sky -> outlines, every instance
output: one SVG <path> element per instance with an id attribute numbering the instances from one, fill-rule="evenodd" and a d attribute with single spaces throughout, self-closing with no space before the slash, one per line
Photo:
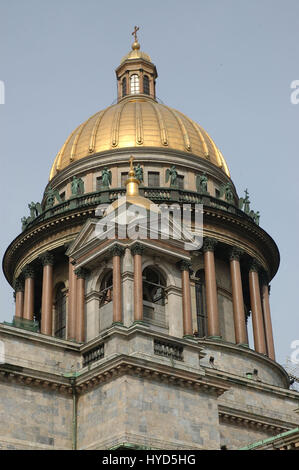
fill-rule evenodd
<path id="1" fill-rule="evenodd" d="M 124 55 L 131 49 L 133 27 L 138 24 L 141 48 L 150 55 L 158 70 L 157 95 L 165 104 L 179 110 L 202 125 L 220 148 L 227 162 L 240 197 L 248 187 L 252 209 L 261 213 L 260 225 L 276 240 L 281 256 L 280 269 L 271 283 L 271 309 L 277 360 L 283 364 L 293 351 L 292 342 L 299 339 L 298 293 L 298 175 L 299 105 L 291 102 L 291 83 L 299 78 L 299 1 L 294 0 L 127 0 L 0 0 L 0 81 L 5 87 L 5 104 L 0 104 L 1 215 L 0 254 L 1 260 L 9 243 L 21 232 L 21 217 L 29 215 L 28 203 L 41 200 L 54 158 L 71 131 L 95 112 L 110 105 L 116 98 L 115 69 Z M 0 277 L 0 321 L 11 321 L 14 313 L 13 292 L 1 272 Z"/>

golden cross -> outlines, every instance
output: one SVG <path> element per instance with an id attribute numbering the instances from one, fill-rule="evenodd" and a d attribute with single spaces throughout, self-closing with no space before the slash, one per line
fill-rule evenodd
<path id="1" fill-rule="evenodd" d="M 133 30 L 132 35 L 134 35 L 135 41 L 136 43 L 137 41 L 137 31 L 139 31 L 139 27 L 135 26 L 134 28 L 134 32 Z"/>

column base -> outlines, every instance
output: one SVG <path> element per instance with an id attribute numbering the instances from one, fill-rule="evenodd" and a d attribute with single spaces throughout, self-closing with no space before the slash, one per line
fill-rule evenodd
<path id="1" fill-rule="evenodd" d="M 13 321 L 11 325 L 16 327 L 19 328 L 25 329 L 30 331 L 37 332 L 39 331 L 39 323 L 33 320 L 30 320 L 19 317 L 14 316 L 13 319 Z"/>
<path id="2" fill-rule="evenodd" d="M 222 340 L 222 337 L 220 336 L 208 336 L 207 339 L 216 340 Z"/>
<path id="3" fill-rule="evenodd" d="M 192 335 L 185 334 L 187 335 L 183 335 L 183 339 L 186 339 L 196 341 L 197 338 L 196 338 Z"/>
<path id="4" fill-rule="evenodd" d="M 238 343 L 237 346 L 243 347 L 248 349 L 249 347 L 249 345 L 245 343 Z"/>
<path id="5" fill-rule="evenodd" d="M 116 322 L 112 322 L 112 326 L 122 326 L 123 328 L 123 325 L 124 327 L 123 322 L 114 321 Z"/>
<path id="6" fill-rule="evenodd" d="M 135 325 L 139 325 L 137 324 L 144 326 L 148 326 L 146 327 L 150 326 L 145 322 L 142 320 L 136 320 L 132 323 L 133 327 Z"/>

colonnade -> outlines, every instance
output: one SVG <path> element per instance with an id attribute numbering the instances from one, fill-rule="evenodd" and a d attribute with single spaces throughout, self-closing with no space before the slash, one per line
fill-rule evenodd
<path id="1" fill-rule="evenodd" d="M 257 352 L 269 356 L 274 361 L 275 357 L 269 299 L 269 286 L 265 279 L 260 276 L 259 267 L 253 259 L 248 272 L 248 277 L 254 341 L 254 347 Z M 88 271 L 83 268 L 75 269 L 74 262 L 70 258 L 69 263 L 69 283 L 68 306 L 67 339 L 84 343 L 85 335 L 85 281 Z M 207 334 L 210 339 L 221 339 L 220 331 L 217 288 L 214 252 L 217 242 L 211 238 L 205 238 L 203 246 L 207 316 Z M 240 263 L 241 251 L 236 248 L 232 248 L 229 257 L 232 288 L 232 295 L 235 337 L 236 343 L 244 346 L 248 344 L 247 332 Z M 52 335 L 53 295 L 53 255 L 47 252 L 40 257 L 43 267 L 41 326 L 41 334 Z M 33 320 L 34 314 L 34 269 L 29 265 L 23 271 L 24 283 L 19 280 L 15 283 L 15 316 L 27 320 Z M 177 264 L 181 272 L 183 325 L 184 337 L 193 336 L 190 281 L 191 264 L 187 260 L 183 260 Z M 113 275 L 113 323 L 122 323 L 121 257 L 125 249 L 120 245 L 116 244 L 109 250 L 112 257 Z M 139 243 L 135 243 L 131 248 L 134 270 L 134 322 L 142 322 L 143 318 L 142 258 L 143 246 Z"/>

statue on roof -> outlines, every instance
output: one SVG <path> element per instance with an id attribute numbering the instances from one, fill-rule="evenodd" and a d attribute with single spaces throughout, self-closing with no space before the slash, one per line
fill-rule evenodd
<path id="1" fill-rule="evenodd" d="M 111 185 L 112 179 L 112 174 L 111 170 L 110 170 L 106 167 L 105 167 L 102 172 L 102 187 L 107 189 Z"/>
<path id="2" fill-rule="evenodd" d="M 178 173 L 177 173 L 175 165 L 172 165 L 171 168 L 166 170 L 166 180 L 165 178 L 166 183 L 170 180 L 170 187 L 177 187 L 178 183 Z"/>

